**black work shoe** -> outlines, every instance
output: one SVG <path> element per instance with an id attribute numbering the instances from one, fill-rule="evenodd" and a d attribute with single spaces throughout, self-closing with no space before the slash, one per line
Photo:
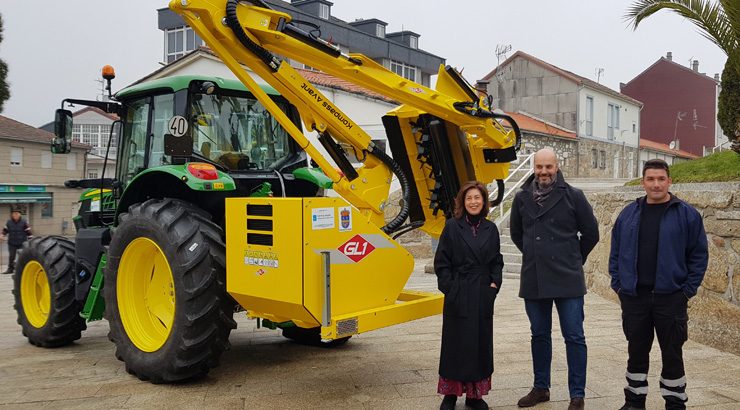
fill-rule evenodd
<path id="1" fill-rule="evenodd" d="M 482 399 L 474 399 L 466 398 L 465 403 L 466 406 L 473 409 L 480 410 L 488 410 L 489 408 L 488 404 Z"/>
<path id="2" fill-rule="evenodd" d="M 534 387 L 530 392 L 519 400 L 517 404 L 518 407 L 530 407 L 534 406 L 539 403 L 549 401 L 550 399 L 550 394 L 549 389 L 543 389 Z"/>
<path id="3" fill-rule="evenodd" d="M 572 398 L 568 407 L 568 410 L 580 410 L 584 409 L 585 405 L 584 399 L 579 397 L 575 398 Z"/>
<path id="4" fill-rule="evenodd" d="M 637 406 L 629 404 L 625 404 L 618 410 L 646 410 L 646 408 L 643 404 L 643 406 Z"/>
<path id="5" fill-rule="evenodd" d="M 11 269 L 9 269 L 1 273 L 4 274 L 12 274 L 13 272 L 13 270 Z"/>
<path id="6" fill-rule="evenodd" d="M 454 410 L 457 398 L 457 396 L 455 395 L 445 395 L 440 406 L 440 410 Z"/>

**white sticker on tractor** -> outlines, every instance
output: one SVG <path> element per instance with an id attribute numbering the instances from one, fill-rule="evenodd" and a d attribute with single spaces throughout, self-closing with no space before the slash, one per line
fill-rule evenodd
<path id="1" fill-rule="evenodd" d="M 90 211 L 93 212 L 97 212 L 101 210 L 100 208 L 101 202 L 100 200 L 95 200 L 90 202 Z"/>
<path id="2" fill-rule="evenodd" d="M 168 123 L 168 132 L 175 137 L 181 137 L 187 133 L 188 127 L 188 123 L 186 119 L 182 116 L 173 116 Z"/>
<path id="3" fill-rule="evenodd" d="M 198 244 L 196 243 L 194 243 L 187 249 L 191 252 L 193 252 L 198 246 Z"/>
<path id="4" fill-rule="evenodd" d="M 328 208 L 314 208 L 311 210 L 312 216 L 312 229 L 315 230 L 331 229 L 335 228 L 335 210 L 332 206 Z"/>
<path id="5" fill-rule="evenodd" d="M 339 216 L 339 231 L 342 232 L 352 231 L 352 216 L 351 207 L 347 206 L 338 208 Z"/>
<path id="6" fill-rule="evenodd" d="M 244 260 L 245 265 L 249 265 L 261 267 L 278 268 L 279 266 L 279 258 L 277 253 L 270 252 L 252 251 L 248 250 L 245 251 Z M 262 276 L 259 273 L 258 276 Z"/>

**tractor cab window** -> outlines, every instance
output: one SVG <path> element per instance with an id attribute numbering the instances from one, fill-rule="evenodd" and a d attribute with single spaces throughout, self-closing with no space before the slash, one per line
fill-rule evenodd
<path id="1" fill-rule="evenodd" d="M 126 186 L 135 176 L 146 168 L 145 154 L 150 103 L 150 98 L 147 97 L 127 103 L 123 136 L 121 143 L 122 147 L 121 152 L 119 152 L 119 170 L 118 174 L 122 183 Z"/>
<path id="2" fill-rule="evenodd" d="M 232 171 L 249 170 L 271 171 L 279 168 L 291 156 L 289 135 L 260 103 L 254 98 L 214 94 L 196 94 L 191 97 L 190 124 L 192 128 L 193 146 L 194 151 L 222 165 Z"/>
<path id="3" fill-rule="evenodd" d="M 167 132 L 168 122 L 173 115 L 174 105 L 174 94 L 164 94 L 155 96 L 153 100 L 154 104 L 153 109 L 152 122 L 152 137 L 150 142 L 151 146 L 148 168 L 170 164 L 171 160 L 170 155 L 165 155 L 164 144 L 164 136 Z"/>

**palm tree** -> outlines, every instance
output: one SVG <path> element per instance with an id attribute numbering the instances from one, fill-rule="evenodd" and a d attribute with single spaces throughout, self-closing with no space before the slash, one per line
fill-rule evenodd
<path id="1" fill-rule="evenodd" d="M 734 136 L 733 149 L 740 154 L 740 108 L 734 103 L 740 99 L 740 89 L 736 86 L 725 87 L 725 78 L 734 80 L 740 77 L 740 0 L 719 0 L 715 2 L 707 0 L 636 0 L 628 10 L 625 18 L 635 30 L 642 21 L 661 10 L 671 10 L 692 22 L 699 30 L 700 34 L 719 47 L 727 56 L 723 74 L 723 86 L 719 98 L 719 108 L 718 119 L 725 134 L 730 137 Z"/>

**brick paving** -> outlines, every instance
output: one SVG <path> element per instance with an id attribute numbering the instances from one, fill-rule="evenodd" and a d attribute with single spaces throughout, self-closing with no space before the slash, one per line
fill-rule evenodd
<path id="1" fill-rule="evenodd" d="M 22 337 L 13 308 L 11 276 L 1 275 L 0 283 L 0 409 L 139 409 L 143 408 L 176 409 L 437 409 L 441 399 L 436 393 L 437 370 L 442 316 L 431 317 L 353 337 L 346 345 L 334 349 L 311 348 L 290 343 L 276 331 L 256 328 L 256 323 L 237 314 L 239 327 L 231 335 L 232 349 L 223 355 L 221 365 L 199 381 L 178 385 L 152 385 L 128 375 L 113 353 L 114 347 L 107 339 L 108 326 L 105 321 L 91 323 L 81 339 L 70 346 L 54 349 L 43 349 L 32 346 Z M 494 324 L 495 368 L 492 391 L 486 399 L 494 409 L 515 409 L 518 398 L 527 393 L 532 382 L 528 324 L 522 302 L 516 295 L 518 282 L 506 278 L 495 307 Z M 616 409 L 621 406 L 626 358 L 626 343 L 622 334 L 618 306 L 594 294 L 586 296 L 586 334 L 589 351 L 586 408 Z M 689 407 L 707 409 L 740 409 L 740 357 L 689 341 L 685 346 Z M 552 402 L 536 405 L 535 410 L 566 409 L 568 401 L 564 346 L 556 325 L 553 346 Z M 652 355 L 648 409 L 663 408 L 657 387 L 660 368 L 657 344 Z M 412 289 L 435 290 L 435 276 L 422 273 L 429 260 L 418 260 L 416 269 L 408 285 Z M 464 409 L 462 401 L 458 401 L 458 409 Z"/>

